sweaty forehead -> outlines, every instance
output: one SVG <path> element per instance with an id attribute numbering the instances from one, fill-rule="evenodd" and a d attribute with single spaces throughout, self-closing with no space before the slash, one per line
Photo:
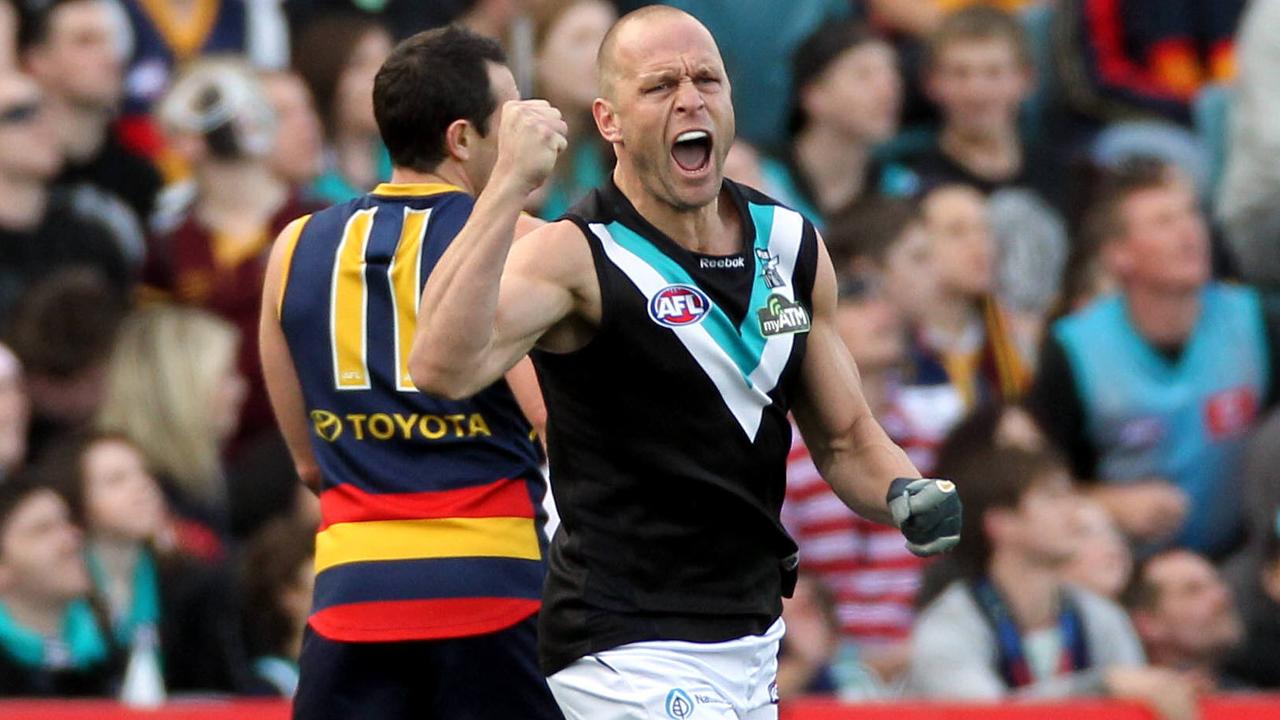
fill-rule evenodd
<path id="1" fill-rule="evenodd" d="M 695 19 L 687 15 L 663 13 L 632 21 L 619 30 L 611 49 L 612 57 L 604 59 L 618 77 L 630 77 L 686 67 L 698 68 L 703 67 L 723 68 L 723 63 L 718 48 L 708 30 Z"/>

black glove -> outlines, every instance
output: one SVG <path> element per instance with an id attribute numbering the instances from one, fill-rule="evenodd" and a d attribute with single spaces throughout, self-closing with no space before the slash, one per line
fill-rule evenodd
<path id="1" fill-rule="evenodd" d="M 960 539 L 962 506 L 954 484 L 947 480 L 898 478 L 892 482 L 887 497 L 887 503 L 895 523 L 907 540 L 906 547 L 915 555 L 924 557 L 952 550 Z"/>

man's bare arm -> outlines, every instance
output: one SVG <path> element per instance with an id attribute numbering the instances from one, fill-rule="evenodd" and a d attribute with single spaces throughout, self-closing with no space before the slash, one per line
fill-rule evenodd
<path id="1" fill-rule="evenodd" d="M 267 391 L 279 426 L 300 478 L 313 492 L 320 492 L 320 472 L 310 444 L 310 429 L 300 383 L 280 323 L 279 312 L 284 283 L 285 258 L 290 253 L 306 218 L 296 220 L 284 229 L 274 243 L 267 264 L 260 318 L 259 331 L 260 354 Z"/>
<path id="2" fill-rule="evenodd" d="M 478 198 L 469 220 L 433 270 L 423 292 L 409 368 L 416 385 L 424 391 L 450 398 L 467 398 L 495 381 L 524 356 L 545 333 L 571 313 L 575 303 L 572 287 L 559 282 L 555 268 L 541 268 L 526 261 L 508 269 L 516 225 L 528 194 L 549 176 L 556 158 L 565 145 L 565 126 L 558 113 L 543 101 L 508 102 L 503 108 L 498 158 L 488 184 Z M 542 247 L 544 237 L 554 244 L 557 228 L 554 224 L 533 231 L 520 245 Z M 554 264 L 556 258 L 549 254 L 542 259 Z"/>
<path id="3" fill-rule="evenodd" d="M 901 448 L 892 442 L 872 414 L 863 395 L 856 367 L 834 326 L 837 298 L 835 275 L 823 244 L 819 242 L 819 260 L 813 295 L 813 315 L 808 347 L 802 371 L 803 392 L 794 412 L 818 469 L 839 497 L 851 508 L 871 519 L 894 524 L 903 531 L 909 551 L 924 557 L 951 549 L 959 541 L 961 506 L 953 484 L 945 481 L 920 479 L 919 473 Z"/>
<path id="4" fill-rule="evenodd" d="M 885 498 L 891 484 L 896 477 L 919 478 L 920 474 L 906 455 L 887 435 L 873 416 L 863 394 L 856 366 L 834 325 L 837 297 L 835 275 L 824 245 L 819 241 L 819 262 L 813 295 L 813 317 L 802 372 L 804 392 L 793 410 L 806 444 L 821 474 L 845 504 L 866 518 L 889 524 L 893 523 Z"/>

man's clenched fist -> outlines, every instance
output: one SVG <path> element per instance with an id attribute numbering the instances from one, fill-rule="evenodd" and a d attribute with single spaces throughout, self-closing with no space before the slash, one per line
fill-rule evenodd
<path id="1" fill-rule="evenodd" d="M 567 126 L 558 110 L 544 100 L 507 101 L 503 107 L 499 132 L 499 151 L 495 174 L 506 173 L 514 180 L 522 184 L 525 191 L 530 192 L 542 184 L 552 172 L 558 155 L 567 147 Z"/>
<path id="2" fill-rule="evenodd" d="M 914 554 L 922 557 L 949 551 L 959 542 L 962 516 L 961 502 L 953 484 L 947 480 L 898 478 L 891 483 L 887 498 L 888 506 L 895 522 L 907 540 L 906 547 Z"/>

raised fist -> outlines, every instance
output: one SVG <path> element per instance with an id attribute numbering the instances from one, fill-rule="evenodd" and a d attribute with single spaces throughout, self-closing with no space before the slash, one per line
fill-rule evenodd
<path id="1" fill-rule="evenodd" d="M 567 147 L 567 126 L 558 110 L 544 100 L 507 101 L 503 107 L 499 132 L 499 151 L 495 174 L 502 172 L 521 185 L 523 190 L 530 192 L 542 184 L 552 172 L 558 155 Z"/>

